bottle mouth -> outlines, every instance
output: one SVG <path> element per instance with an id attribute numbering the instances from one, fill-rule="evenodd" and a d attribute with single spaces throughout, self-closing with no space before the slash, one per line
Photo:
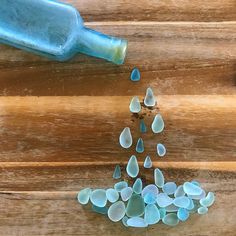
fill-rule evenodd
<path id="1" fill-rule="evenodd" d="M 116 45 L 113 56 L 111 60 L 114 63 L 118 65 L 119 65 L 123 64 L 127 53 L 128 41 L 123 39 L 119 39 L 118 41 L 116 38 Z"/>

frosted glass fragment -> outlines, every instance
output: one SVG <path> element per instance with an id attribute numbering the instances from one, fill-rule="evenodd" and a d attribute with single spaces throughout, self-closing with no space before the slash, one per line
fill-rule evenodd
<path id="1" fill-rule="evenodd" d="M 162 189 L 164 193 L 166 193 L 168 195 L 174 194 L 177 188 L 177 185 L 173 182 L 169 182 L 165 183 Z"/>
<path id="2" fill-rule="evenodd" d="M 173 204 L 178 207 L 183 208 L 187 208 L 189 206 L 190 202 L 189 198 L 185 196 L 181 196 L 183 197 L 178 197 L 174 199 Z"/>
<path id="3" fill-rule="evenodd" d="M 125 127 L 121 133 L 119 138 L 119 142 L 122 147 L 127 149 L 128 148 L 132 146 L 132 141 L 133 143 L 131 132 L 129 127 Z"/>
<path id="4" fill-rule="evenodd" d="M 105 205 L 105 207 L 98 207 L 94 205 L 92 205 L 92 210 L 97 213 L 106 215 L 108 211 L 108 209 Z"/>
<path id="5" fill-rule="evenodd" d="M 161 193 L 157 195 L 156 201 L 159 207 L 160 207 L 164 208 L 172 204 L 173 203 L 173 199 L 169 197 L 166 193 Z"/>
<path id="6" fill-rule="evenodd" d="M 141 153 L 145 152 L 144 151 L 144 143 L 142 138 L 139 138 L 136 145 L 136 152 Z"/>
<path id="7" fill-rule="evenodd" d="M 154 204 L 156 201 L 156 196 L 152 193 L 147 193 L 144 197 L 144 202 L 147 204 Z"/>
<path id="8" fill-rule="evenodd" d="M 142 227 L 140 228 L 144 227 L 147 227 L 148 225 L 144 220 L 143 218 L 139 217 L 133 217 L 129 219 L 128 220 L 127 222 L 128 226 L 135 227 Z"/>
<path id="9" fill-rule="evenodd" d="M 144 219 L 146 223 L 150 225 L 158 223 L 160 219 L 160 213 L 156 205 L 154 204 L 150 204 L 145 207 Z"/>
<path id="10" fill-rule="evenodd" d="M 160 157 L 164 157 L 166 154 L 166 149 L 164 145 L 160 143 L 158 144 L 157 145 L 157 153 Z"/>
<path id="11" fill-rule="evenodd" d="M 194 184 L 197 186 L 201 187 L 200 183 L 198 181 L 194 180 L 190 182 Z"/>
<path id="12" fill-rule="evenodd" d="M 156 185 L 160 188 L 162 188 L 164 184 L 164 176 L 161 170 L 157 168 L 154 170 L 154 180 Z"/>
<path id="13" fill-rule="evenodd" d="M 151 107 L 155 106 L 156 102 L 156 100 L 153 92 L 151 88 L 147 88 L 146 93 L 146 95 L 144 99 L 144 103 L 146 107 Z"/>
<path id="14" fill-rule="evenodd" d="M 131 81 L 132 81 L 136 82 L 140 80 L 141 77 L 139 69 L 135 67 L 132 71 L 130 77 Z"/>
<path id="15" fill-rule="evenodd" d="M 178 186 L 174 194 L 174 197 L 178 197 L 186 195 L 185 194 L 185 193 L 183 189 L 183 185 L 179 185 L 181 186 Z"/>
<path id="16" fill-rule="evenodd" d="M 213 192 L 209 192 L 206 197 L 200 200 L 200 204 L 204 207 L 209 207 L 213 204 L 215 200 L 215 196 Z"/>
<path id="17" fill-rule="evenodd" d="M 111 188 L 110 188 L 106 190 L 106 194 L 108 201 L 112 203 L 116 202 L 119 198 L 119 194 L 115 189 Z"/>
<path id="18" fill-rule="evenodd" d="M 152 161 L 150 157 L 151 156 L 147 156 L 145 159 L 144 164 L 144 168 L 151 168 L 152 166 Z"/>
<path id="19" fill-rule="evenodd" d="M 198 186 L 194 184 L 189 182 L 185 182 L 183 185 L 184 192 L 189 195 L 200 195 L 202 193 L 202 189 Z"/>
<path id="20" fill-rule="evenodd" d="M 113 173 L 113 177 L 114 179 L 118 179 L 121 178 L 121 169 L 119 165 L 116 165 L 115 169 Z"/>
<path id="21" fill-rule="evenodd" d="M 129 160 L 127 165 L 126 170 L 128 175 L 133 178 L 137 177 L 137 176 L 139 172 L 139 167 L 136 156 L 132 155 Z"/>
<path id="22" fill-rule="evenodd" d="M 168 206 L 164 209 L 166 209 L 166 212 L 177 212 L 179 208 L 180 207 L 175 206 L 172 202 L 172 204 Z"/>
<path id="23" fill-rule="evenodd" d="M 162 116 L 159 114 L 157 114 L 154 118 L 154 119 L 151 126 L 153 133 L 161 133 L 164 129 L 164 122 Z"/>
<path id="24" fill-rule="evenodd" d="M 139 195 L 137 194 L 133 194 L 129 200 L 128 201 L 127 207 L 126 210 L 126 215 L 129 217 L 141 216 L 144 213 L 145 205 L 143 198 Z"/>
<path id="25" fill-rule="evenodd" d="M 120 221 L 125 215 L 125 206 L 124 202 L 120 201 L 119 201 L 115 203 L 114 203 L 109 207 L 108 212 L 108 216 L 111 221 L 116 222 Z"/>
<path id="26" fill-rule="evenodd" d="M 78 193 L 77 198 L 78 202 L 83 205 L 87 204 L 89 202 L 90 196 L 90 195 L 92 191 L 90 188 L 86 188 L 82 190 Z"/>
<path id="27" fill-rule="evenodd" d="M 164 208 L 159 208 L 160 215 L 160 219 L 163 219 L 165 217 L 166 213 L 166 209 Z"/>
<path id="28" fill-rule="evenodd" d="M 190 202 L 188 206 L 186 207 L 187 211 L 188 209 L 189 211 L 194 209 L 194 203 L 192 199 L 190 198 L 189 197 Z"/>
<path id="29" fill-rule="evenodd" d="M 206 207 L 205 207 L 201 206 L 203 207 L 198 208 L 197 212 L 199 212 L 197 213 L 202 215 L 207 213 L 208 212 L 208 208 Z"/>
<path id="30" fill-rule="evenodd" d="M 147 132 L 147 128 L 145 124 L 144 119 L 141 119 L 140 122 L 140 132 L 143 133 Z"/>
<path id="31" fill-rule="evenodd" d="M 202 189 L 202 193 L 199 195 L 192 195 L 188 194 L 188 197 L 195 200 L 199 200 L 203 198 L 205 198 L 206 194 L 205 190 Z"/>
<path id="32" fill-rule="evenodd" d="M 121 192 L 122 190 L 123 189 L 127 187 L 128 187 L 128 183 L 125 181 L 121 181 L 119 182 L 114 185 L 114 189 L 118 192 Z"/>
<path id="33" fill-rule="evenodd" d="M 136 194 L 140 194 L 142 191 L 142 185 L 143 187 L 142 180 L 139 178 L 137 178 L 134 183 L 133 186 L 133 190 Z"/>
<path id="34" fill-rule="evenodd" d="M 186 221 L 189 217 L 189 211 L 187 209 L 183 208 L 179 208 L 178 213 L 177 211 L 177 216 L 179 220 L 184 221 Z"/>
<path id="35" fill-rule="evenodd" d="M 123 201 L 126 201 L 132 196 L 133 190 L 131 187 L 127 187 L 123 189 L 122 189 L 121 193 L 121 197 Z"/>
<path id="36" fill-rule="evenodd" d="M 159 192 L 159 191 L 156 185 L 152 184 L 150 184 L 146 186 L 142 191 L 142 196 L 144 199 L 145 195 L 147 195 L 148 193 L 152 193 L 156 198 L 157 196 Z"/>
<path id="37" fill-rule="evenodd" d="M 103 207 L 105 206 L 107 202 L 106 191 L 103 189 L 97 189 L 93 191 L 92 192 L 90 196 L 90 199 L 93 205 L 97 206 L 98 207 Z"/>
<path id="38" fill-rule="evenodd" d="M 168 213 L 162 220 L 163 223 L 170 226 L 176 226 L 179 222 L 179 218 L 178 220 L 177 214 L 173 213 Z"/>
<path id="39" fill-rule="evenodd" d="M 133 97 L 131 101 L 129 106 L 130 112 L 135 113 L 139 113 L 141 110 L 141 105 L 138 97 L 136 96 L 134 97 Z"/>
<path id="40" fill-rule="evenodd" d="M 125 216 L 122 218 L 122 222 L 125 227 L 129 227 L 127 223 L 127 222 L 129 218 L 126 216 Z"/>

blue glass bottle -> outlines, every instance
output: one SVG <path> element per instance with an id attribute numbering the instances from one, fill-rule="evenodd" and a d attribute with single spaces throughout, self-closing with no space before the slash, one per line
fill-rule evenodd
<path id="1" fill-rule="evenodd" d="M 127 47 L 127 41 L 125 40 L 105 35 L 83 26 L 83 21 L 78 11 L 72 6 L 52 0 L 1 0 L 0 5 L 0 42 L 6 44 L 40 55 L 45 56 L 51 59 L 61 61 L 65 61 L 71 58 L 77 53 L 81 53 L 96 57 L 102 58 L 117 64 L 123 64 Z"/>

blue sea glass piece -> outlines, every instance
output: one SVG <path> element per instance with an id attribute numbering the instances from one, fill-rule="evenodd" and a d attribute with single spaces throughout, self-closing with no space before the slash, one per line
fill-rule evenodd
<path id="1" fill-rule="evenodd" d="M 198 181 L 194 180 L 190 182 L 192 183 L 200 187 L 201 187 L 200 183 Z"/>
<path id="2" fill-rule="evenodd" d="M 132 146 L 132 141 L 133 143 L 132 136 L 130 130 L 130 128 L 129 127 L 125 127 L 123 131 L 121 133 L 119 138 L 119 142 L 122 147 L 127 149 Z"/>
<path id="3" fill-rule="evenodd" d="M 128 187 L 128 183 L 125 181 L 121 181 L 119 182 L 114 185 L 114 189 L 118 192 L 121 192 L 122 190 L 123 189 L 127 187 Z"/>
<path id="4" fill-rule="evenodd" d="M 119 201 L 115 203 L 114 203 L 109 207 L 108 212 L 108 216 L 111 221 L 116 222 L 120 221 L 125 215 L 125 206 L 124 202 L 120 201 Z"/>
<path id="5" fill-rule="evenodd" d="M 156 102 L 156 99 L 153 92 L 151 88 L 149 88 L 151 87 L 147 88 L 146 93 L 146 95 L 144 99 L 144 105 L 147 107 L 151 107 L 155 106 Z"/>
<path id="6" fill-rule="evenodd" d="M 172 204 L 173 203 L 173 199 L 169 197 L 166 193 L 161 193 L 157 195 L 156 201 L 159 207 L 164 208 Z"/>
<path id="7" fill-rule="evenodd" d="M 90 196 L 90 199 L 93 205 L 97 206 L 98 207 L 103 207 L 105 206 L 107 202 L 106 191 L 103 189 L 97 189 L 93 191 L 92 192 Z"/>
<path id="8" fill-rule="evenodd" d="M 152 193 L 147 193 L 144 197 L 144 202 L 147 204 L 154 204 L 156 201 L 156 196 Z"/>
<path id="9" fill-rule="evenodd" d="M 201 207 L 199 207 L 197 211 L 199 215 L 200 213 L 202 215 L 207 213 L 208 212 L 208 208 L 203 206 Z"/>
<path id="10" fill-rule="evenodd" d="M 160 143 L 158 144 L 157 145 L 157 153 L 160 157 L 164 157 L 166 154 L 166 149 L 164 145 Z"/>
<path id="11" fill-rule="evenodd" d="M 184 221 L 186 221 L 189 217 L 189 211 L 187 209 L 183 208 L 179 208 L 178 213 L 177 211 L 177 216 L 179 220 Z"/>
<path id="12" fill-rule="evenodd" d="M 167 194 L 168 195 L 170 195 L 174 194 L 177 188 L 177 185 L 173 182 L 167 182 L 167 184 L 166 182 L 162 188 L 163 192 Z"/>
<path id="13" fill-rule="evenodd" d="M 176 213 L 168 213 L 162 220 L 163 223 L 170 226 L 176 226 L 179 222 L 179 220 Z"/>
<path id="14" fill-rule="evenodd" d="M 12 46 L 55 60 L 61 61 L 65 61 L 71 58 L 79 52 L 90 56 L 102 58 L 117 64 L 122 64 L 125 57 L 127 45 L 127 41 L 117 38 L 108 36 L 90 29 L 84 26 L 83 21 L 78 11 L 73 7 L 67 4 L 56 1 L 46 0 L 37 1 L 39 0 L 1 0 L 0 15 L 0 42 Z"/>
<path id="15" fill-rule="evenodd" d="M 199 200 L 205 198 L 206 194 L 205 190 L 202 189 L 202 193 L 199 195 L 192 195 L 188 194 L 188 197 L 195 200 Z"/>
<path id="16" fill-rule="evenodd" d="M 144 119 L 141 119 L 140 122 L 140 132 L 143 133 L 147 132 L 147 128 L 145 124 Z"/>
<path id="17" fill-rule="evenodd" d="M 172 202 L 172 204 L 168 206 L 164 209 L 166 209 L 166 212 L 177 212 L 179 208 L 180 207 L 175 206 Z"/>
<path id="18" fill-rule="evenodd" d="M 144 164 L 144 168 L 151 168 L 152 166 L 152 161 L 150 157 L 151 156 L 147 156 L 145 159 Z"/>
<path id="19" fill-rule="evenodd" d="M 127 187 L 123 189 L 122 189 L 121 193 L 121 197 L 123 201 L 127 201 L 132 196 L 133 190 L 131 187 Z"/>
<path id="20" fill-rule="evenodd" d="M 183 197 L 178 197 L 174 199 L 173 204 L 178 207 L 183 208 L 187 208 L 189 206 L 190 202 L 189 198 L 185 196 L 181 196 Z"/>
<path id="21" fill-rule="evenodd" d="M 92 191 L 90 188 L 86 188 L 82 190 L 78 193 L 77 198 L 78 202 L 83 205 L 85 205 L 89 202 L 90 196 L 90 195 Z"/>
<path id="22" fill-rule="evenodd" d="M 162 116 L 159 114 L 157 114 L 154 118 L 154 119 L 151 126 L 153 133 L 158 134 L 156 133 L 161 133 L 164 129 L 164 122 Z"/>
<path id="23" fill-rule="evenodd" d="M 157 197 L 157 196 L 159 192 L 159 191 L 156 185 L 152 184 L 150 184 L 145 187 L 144 188 L 142 191 L 142 197 L 144 198 L 146 194 L 151 193 L 156 197 Z"/>
<path id="24" fill-rule="evenodd" d="M 139 153 L 143 153 L 144 151 L 144 143 L 142 138 L 139 138 L 137 142 L 136 148 L 136 152 Z"/>
<path id="25" fill-rule="evenodd" d="M 128 226 L 135 227 L 141 227 L 139 228 L 147 227 L 148 225 L 144 220 L 143 218 L 139 217 L 133 217 L 129 219 L 128 220 L 127 222 Z"/>
<path id="26" fill-rule="evenodd" d="M 106 215 L 108 211 L 108 208 L 106 207 L 98 207 L 94 205 L 92 205 L 92 210 L 97 213 L 101 214 Z"/>
<path id="27" fill-rule="evenodd" d="M 192 199 L 190 198 L 189 197 L 190 202 L 188 206 L 186 207 L 187 211 L 188 209 L 189 211 L 194 209 L 194 203 Z"/>
<path id="28" fill-rule="evenodd" d="M 133 217 L 140 216 L 144 213 L 145 205 L 143 198 L 138 194 L 133 194 L 129 200 L 128 199 L 128 203 L 126 209 L 126 215 L 129 217 Z"/>
<path id="29" fill-rule="evenodd" d="M 139 172 L 139 167 L 136 156 L 132 155 L 129 160 L 127 165 L 126 170 L 128 175 L 133 178 L 137 177 L 137 176 Z"/>
<path id="30" fill-rule="evenodd" d="M 126 216 L 125 216 L 122 218 L 122 222 L 125 227 L 129 227 L 127 223 L 127 222 L 129 218 Z"/>
<path id="31" fill-rule="evenodd" d="M 132 81 L 137 82 L 135 81 L 139 81 L 141 77 L 139 69 L 135 67 L 132 71 L 131 74 L 130 78 L 131 80 Z"/>
<path id="32" fill-rule="evenodd" d="M 165 217 L 166 213 L 166 209 L 164 208 L 159 208 L 160 215 L 160 219 L 163 219 Z"/>
<path id="33" fill-rule="evenodd" d="M 156 205 L 154 204 L 150 204 L 145 207 L 144 219 L 146 223 L 150 225 L 158 223 L 160 219 L 160 213 Z"/>
<path id="34" fill-rule="evenodd" d="M 137 178 L 134 183 L 133 185 L 133 189 L 134 193 L 139 194 L 142 192 L 142 185 L 143 187 L 142 180 L 139 178 Z"/>
<path id="35" fill-rule="evenodd" d="M 157 168 L 154 170 L 154 180 L 156 185 L 160 188 L 162 188 L 164 185 L 164 176 L 161 170 Z"/>
<path id="36" fill-rule="evenodd" d="M 202 193 L 202 189 L 198 186 L 194 184 L 189 182 L 185 182 L 183 185 L 184 192 L 189 195 L 200 195 Z"/>
<path id="37" fill-rule="evenodd" d="M 180 197 L 185 195 L 185 193 L 183 189 L 183 185 L 179 185 L 181 186 L 178 186 L 174 194 L 174 197 Z"/>
<path id="38" fill-rule="evenodd" d="M 121 178 L 121 169 L 119 165 L 116 165 L 115 169 L 113 173 L 113 177 L 114 179 L 118 179 Z"/>
<path id="39" fill-rule="evenodd" d="M 209 207 L 213 204 L 215 200 L 215 196 L 213 192 L 209 192 L 206 197 L 201 199 L 200 202 L 200 204 L 204 207 Z"/>
<path id="40" fill-rule="evenodd" d="M 112 188 L 110 188 L 106 190 L 106 196 L 108 201 L 112 203 L 116 202 L 119 198 L 119 193 L 117 192 L 118 191 Z"/>
<path id="41" fill-rule="evenodd" d="M 135 113 L 139 113 L 141 110 L 141 105 L 138 97 L 136 96 L 134 97 L 133 97 L 131 101 L 129 106 L 130 112 Z"/>

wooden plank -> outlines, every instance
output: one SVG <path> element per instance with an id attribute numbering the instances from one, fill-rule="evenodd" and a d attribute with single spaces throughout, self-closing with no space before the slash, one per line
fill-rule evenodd
<path id="1" fill-rule="evenodd" d="M 0 97 L 0 125 L 1 129 L 0 136 L 0 155 L 1 161 L 24 161 L 38 161 L 67 162 L 74 161 L 85 162 L 108 161 L 121 162 L 126 161 L 129 156 L 135 153 L 135 143 L 140 136 L 139 128 L 139 119 L 130 113 L 128 108 L 131 97 L 114 97 Z M 236 141 L 235 137 L 236 129 L 236 96 L 178 96 L 158 96 L 158 108 L 153 110 L 143 109 L 140 115 L 144 117 L 149 130 L 146 134 L 142 135 L 145 145 L 145 153 L 137 155 L 141 160 L 147 155 L 157 159 L 156 144 L 160 142 L 164 143 L 168 150 L 165 158 L 158 158 L 159 161 L 236 161 Z M 131 128 L 134 144 L 129 150 L 122 149 L 118 143 L 120 133 L 126 125 Z M 154 116 L 158 111 L 162 114 L 166 127 L 163 133 L 155 135 L 151 132 L 150 127 Z M 154 89 L 156 95 L 159 91 Z"/>
<path id="2" fill-rule="evenodd" d="M 59 96 L 90 95 L 130 95 L 136 92 L 140 93 L 149 85 L 158 88 L 160 94 L 235 94 L 236 74 L 235 66 L 236 52 L 236 22 L 207 23 L 179 22 L 121 22 L 117 23 L 111 22 L 105 22 L 103 23 L 90 23 L 88 26 L 106 33 L 124 37 L 129 40 L 129 45 L 126 63 L 121 66 L 116 66 L 98 59 L 91 58 L 81 55 L 66 63 L 53 62 L 41 57 L 35 56 L 7 46 L 0 46 L 0 95 L 24 95 L 47 96 L 55 95 Z M 138 66 L 142 74 L 142 78 L 141 82 L 135 85 L 130 82 L 129 78 L 131 71 L 134 66 Z"/>
<path id="3" fill-rule="evenodd" d="M 65 2 L 72 4 L 79 9 L 83 18 L 87 21 L 128 21 L 177 21 L 223 21 L 236 20 L 236 5 L 234 0 L 219 0 L 207 1 L 202 0 L 194 1 L 183 0 L 179 1 L 165 0 L 166 1 L 148 0 L 141 0 L 137 1 L 133 0 L 129 1 L 123 0 L 105 0 L 101 1 L 89 0 L 62 0 Z"/>

